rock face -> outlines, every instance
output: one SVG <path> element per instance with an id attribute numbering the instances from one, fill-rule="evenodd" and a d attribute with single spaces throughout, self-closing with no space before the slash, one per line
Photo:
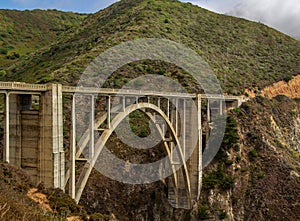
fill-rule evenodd
<path id="1" fill-rule="evenodd" d="M 226 169 L 226 173 L 234 177 L 234 183 L 231 188 L 225 191 L 219 188 L 215 188 L 203 189 L 199 208 L 204 205 L 208 206 L 207 210 L 210 220 L 218 220 L 222 219 L 231 220 L 297 220 L 300 214 L 299 198 L 300 190 L 300 186 L 299 171 L 300 167 L 299 156 L 300 151 L 299 146 L 300 135 L 298 126 L 300 117 L 299 112 L 300 104 L 284 96 L 278 96 L 277 98 L 270 100 L 260 97 L 255 98 L 247 103 L 243 104 L 242 108 L 234 113 L 232 113 L 237 121 L 240 139 L 238 148 L 232 147 L 226 150 L 228 159 L 232 160 L 231 165 L 227 164 Z M 204 174 L 210 174 L 221 161 L 217 160 L 205 170 Z"/>
<path id="2" fill-rule="evenodd" d="M 241 165 L 243 169 L 247 165 L 248 171 L 244 172 L 244 175 L 249 176 L 248 184 L 235 189 L 241 193 L 245 190 L 244 200 L 238 196 L 238 204 L 245 208 L 245 213 L 244 220 L 251 220 L 256 219 L 261 220 L 265 219 L 278 220 L 296 220 L 300 213 L 300 208 L 298 203 L 300 190 L 300 179 L 290 174 L 294 172 L 299 173 L 299 140 L 300 140 L 298 127 L 299 117 L 299 103 L 285 97 L 281 96 L 271 100 L 257 98 L 245 105 L 241 113 L 237 116 L 242 137 L 241 142 L 241 147 L 244 151 L 245 157 L 242 161 L 246 163 Z M 238 180 L 243 180 L 243 173 L 241 172 Z"/>
<path id="3" fill-rule="evenodd" d="M 280 81 L 270 86 L 265 87 L 261 92 L 262 95 L 266 97 L 270 98 L 274 97 L 278 95 L 283 95 L 287 96 L 291 98 L 299 98 L 300 96 L 300 75 L 296 76 L 289 81 L 288 82 L 284 81 Z"/>

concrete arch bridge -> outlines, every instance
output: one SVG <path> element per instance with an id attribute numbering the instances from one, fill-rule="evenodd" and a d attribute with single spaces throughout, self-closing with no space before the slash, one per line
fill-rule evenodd
<path id="1" fill-rule="evenodd" d="M 5 162 L 11 163 L 24 169 L 36 184 L 43 182 L 46 187 L 60 188 L 69 193 L 78 203 L 94 166 L 97 170 L 97 162 L 107 169 L 108 175 L 120 181 L 131 183 L 147 183 L 160 180 L 168 186 L 168 198 L 171 205 L 177 208 L 191 208 L 198 199 L 200 195 L 202 176 L 202 150 L 206 145 L 210 129 L 210 124 L 216 116 L 223 115 L 229 108 L 238 107 L 246 100 L 244 97 L 212 95 L 156 92 L 150 91 L 120 90 L 100 88 L 71 87 L 58 84 L 30 84 L 14 82 L 0 82 L 0 91 L 3 96 L 4 105 L 3 110 L 4 144 L 3 158 Z M 129 165 L 135 174 L 132 178 L 129 173 L 124 176 L 124 171 L 119 173 L 122 169 L 115 171 L 108 169 L 111 165 L 101 156 L 108 151 L 105 145 L 108 140 L 135 110 L 144 114 L 151 123 L 150 140 L 159 139 L 166 157 L 154 164 Z M 65 130 L 70 130 L 70 145 L 63 147 Z M 145 142 L 140 137 L 136 136 L 136 149 Z M 67 126 L 63 123 L 66 116 L 70 117 L 71 125 Z M 78 162 L 84 162 L 84 166 L 80 169 L 80 173 L 76 170 Z M 63 104 L 67 97 L 71 104 L 71 109 Z M 120 129 L 118 133 L 123 133 Z"/>

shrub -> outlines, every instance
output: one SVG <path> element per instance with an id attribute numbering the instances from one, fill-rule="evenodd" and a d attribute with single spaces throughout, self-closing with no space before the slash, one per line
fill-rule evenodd
<path id="1" fill-rule="evenodd" d="M 216 170 L 211 171 L 211 172 L 203 177 L 203 188 L 208 189 L 212 189 L 216 187 L 218 187 L 224 190 L 230 189 L 233 185 L 234 183 L 234 179 L 228 174 L 226 174 L 224 166 L 220 163 L 219 163 Z"/>
<path id="2" fill-rule="evenodd" d="M 243 167 L 241 170 L 241 172 L 245 172 L 249 169 L 247 167 Z"/>
<path id="3" fill-rule="evenodd" d="M 229 166 L 233 164 L 233 160 L 227 159 L 226 158 L 225 163 L 228 167 Z"/>
<path id="4" fill-rule="evenodd" d="M 293 77 L 291 76 L 286 76 L 286 78 L 285 76 L 283 80 L 288 83 L 289 81 L 293 79 Z"/>
<path id="5" fill-rule="evenodd" d="M 121 80 L 117 78 L 115 78 L 114 81 L 114 85 L 119 88 L 121 87 Z"/>
<path id="6" fill-rule="evenodd" d="M 241 111 L 241 109 L 239 108 L 235 108 L 231 110 L 234 114 L 235 113 L 239 114 Z"/>
<path id="7" fill-rule="evenodd" d="M 198 214 L 197 214 L 199 219 L 202 220 L 209 219 L 210 217 L 209 207 L 206 205 L 201 205 L 203 204 L 199 205 L 198 210 Z"/>
<path id="8" fill-rule="evenodd" d="M 6 75 L 6 71 L 4 70 L 0 70 L 0 77 L 4 77 Z"/>
<path id="9" fill-rule="evenodd" d="M 238 200 L 238 198 L 236 197 L 232 197 L 232 204 L 235 205 L 237 204 Z"/>
<path id="10" fill-rule="evenodd" d="M 129 122 L 131 129 L 137 136 L 141 137 L 145 137 L 149 136 L 150 132 L 149 124 L 148 119 L 143 112 L 142 112 L 138 110 L 131 113 L 130 112 L 129 119 L 130 119 Z"/>
<path id="11" fill-rule="evenodd" d="M 8 38 L 9 36 L 9 34 L 4 33 L 0 33 L 0 37 L 3 38 Z"/>
<path id="12" fill-rule="evenodd" d="M 224 219 L 227 217 L 227 212 L 224 210 L 223 209 L 219 215 L 219 219 L 223 220 Z"/>
<path id="13" fill-rule="evenodd" d="M 239 140 L 238 130 L 237 127 L 237 123 L 235 119 L 231 116 L 228 116 L 226 122 L 227 120 L 226 127 L 222 144 L 222 148 L 223 146 L 226 150 L 227 149 L 234 146 L 234 145 L 238 144 Z"/>
<path id="14" fill-rule="evenodd" d="M 92 221 L 109 221 L 110 219 L 111 218 L 107 215 L 104 215 L 100 213 L 95 213 L 91 215 L 89 220 Z"/>
<path id="15" fill-rule="evenodd" d="M 243 103 L 241 106 L 242 110 L 243 108 L 248 114 L 250 112 L 251 108 L 249 104 L 247 103 Z"/>
<path id="16" fill-rule="evenodd" d="M 5 56 L 8 58 L 6 59 L 9 59 L 14 60 L 20 58 L 20 54 L 19 54 L 15 52 L 13 52 L 13 54 Z"/>
<path id="17" fill-rule="evenodd" d="M 289 98 L 287 96 L 283 95 L 277 95 L 274 99 L 278 101 L 278 102 L 289 101 Z"/>
<path id="18" fill-rule="evenodd" d="M 8 51 L 8 50 L 4 48 L 0 48 L 0 54 L 5 55 L 7 55 Z"/>
<path id="19" fill-rule="evenodd" d="M 250 151 L 249 151 L 248 155 L 250 160 L 253 161 L 255 160 L 258 155 L 257 151 L 254 149 Z"/>
<path id="20" fill-rule="evenodd" d="M 76 204 L 76 202 L 72 199 L 69 196 L 59 189 L 43 189 L 42 192 L 46 194 L 49 201 L 51 207 L 54 211 L 55 213 L 64 216 L 68 216 L 66 215 L 72 214 L 85 215 L 81 213 L 84 212 L 80 206 Z"/>
<path id="21" fill-rule="evenodd" d="M 257 178 L 259 179 L 263 179 L 265 177 L 265 173 L 261 172 L 259 174 L 258 172 Z"/>
<path id="22" fill-rule="evenodd" d="M 260 137 L 256 134 L 252 132 L 248 132 L 247 134 L 247 138 L 252 142 L 256 142 L 259 138 Z"/>
<path id="23" fill-rule="evenodd" d="M 225 190 L 230 189 L 233 185 L 234 184 L 234 180 L 231 176 L 227 175 L 226 174 L 223 178 L 222 182 L 220 182 L 220 187 Z"/>

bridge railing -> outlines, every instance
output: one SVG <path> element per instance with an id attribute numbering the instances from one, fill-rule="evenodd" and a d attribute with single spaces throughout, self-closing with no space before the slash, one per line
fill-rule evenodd
<path id="1" fill-rule="evenodd" d="M 62 89 L 63 93 L 68 93 L 89 94 L 101 94 L 114 95 L 118 95 L 147 96 L 151 96 L 172 97 L 192 98 L 196 98 L 196 94 L 181 93 L 173 92 L 168 92 L 148 91 L 140 90 L 120 89 L 103 88 L 87 87 L 81 87 L 63 86 Z"/>
<path id="2" fill-rule="evenodd" d="M 15 90 L 32 91 L 46 91 L 47 89 L 47 85 L 43 84 L 30 84 L 19 82 L 0 82 L 0 90 Z"/>
<path id="3" fill-rule="evenodd" d="M 94 87 L 86 87 L 62 86 L 62 93 L 70 93 L 75 94 L 73 93 L 84 94 L 97 94 L 112 95 L 143 96 L 156 96 L 172 98 L 195 98 L 198 96 L 195 94 L 172 92 L 151 91 L 124 89 L 98 88 Z M 38 92 L 47 91 L 49 85 L 45 84 L 29 84 L 21 82 L 0 82 L 0 90 L 4 90 L 27 91 L 34 91 Z M 231 100 L 238 100 L 243 102 L 248 100 L 248 98 L 241 96 L 224 95 L 216 94 L 203 94 L 200 96 L 204 99 Z"/>

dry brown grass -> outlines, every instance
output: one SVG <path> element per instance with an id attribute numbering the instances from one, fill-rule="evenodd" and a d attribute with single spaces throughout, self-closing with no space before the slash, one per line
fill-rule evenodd
<path id="1" fill-rule="evenodd" d="M 29 220 L 33 221 L 36 220 L 62 220 L 57 216 L 55 216 L 50 212 L 41 208 L 38 203 L 35 202 L 27 196 L 28 190 L 33 187 L 28 177 L 25 172 L 11 165 L 1 163 L 0 166 L 0 221 Z"/>

